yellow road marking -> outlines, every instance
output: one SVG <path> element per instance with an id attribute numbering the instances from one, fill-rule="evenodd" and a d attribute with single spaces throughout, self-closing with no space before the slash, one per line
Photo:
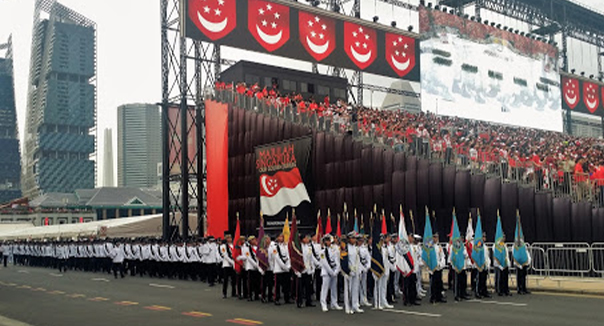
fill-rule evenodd
<path id="1" fill-rule="evenodd" d="M 259 325 L 263 324 L 263 322 L 246 319 L 240 318 L 236 318 L 233 320 L 241 321 L 245 322 Z"/>
<path id="2" fill-rule="evenodd" d="M 125 306 L 129 306 L 136 305 L 140 304 L 138 302 L 126 301 L 122 301 L 120 302 L 115 302 L 115 304 Z"/>
<path id="3" fill-rule="evenodd" d="M 82 294 L 68 294 L 67 297 L 74 298 L 83 298 L 86 296 Z"/>
<path id="4" fill-rule="evenodd" d="M 41 288 L 37 288 L 33 289 L 32 287 L 32 291 L 34 291 L 45 292 L 46 290 L 47 289 L 43 288 L 39 287 Z"/>
<path id="5" fill-rule="evenodd" d="M 32 287 L 28 285 L 21 285 L 23 286 L 19 286 L 18 288 L 23 289 L 29 289 Z"/>
<path id="6" fill-rule="evenodd" d="M 64 291 L 60 291 L 57 290 L 53 291 L 47 293 L 52 294 L 54 295 L 55 294 L 65 294 L 65 293 Z"/>
<path id="7" fill-rule="evenodd" d="M 90 301 L 100 302 L 101 301 L 108 301 L 109 299 L 110 298 L 98 297 L 94 297 L 96 298 L 87 299 Z"/>
<path id="8" fill-rule="evenodd" d="M 183 312 L 182 315 L 185 315 L 193 317 L 209 317 L 213 315 L 211 314 L 202 312 L 192 311 L 190 312 Z"/>
<path id="9" fill-rule="evenodd" d="M 164 306 L 154 305 L 150 306 L 145 307 L 145 309 L 157 311 L 165 311 L 172 310 L 172 308 Z"/>

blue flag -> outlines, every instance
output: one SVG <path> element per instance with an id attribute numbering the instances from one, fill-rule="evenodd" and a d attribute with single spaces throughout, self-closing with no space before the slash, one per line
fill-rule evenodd
<path id="1" fill-rule="evenodd" d="M 340 245 L 340 267 L 342 272 L 345 276 L 349 276 L 350 272 L 351 272 L 350 267 L 348 254 L 347 243 L 343 240 Z"/>
<path id="2" fill-rule="evenodd" d="M 433 235 L 430 218 L 428 212 L 426 212 L 425 227 L 422 246 L 422 259 L 425 265 L 430 271 L 434 271 L 438 267 L 438 263 Z"/>
<path id="3" fill-rule="evenodd" d="M 483 271 L 485 264 L 485 251 L 484 247 L 483 234 L 480 214 L 478 214 L 476 229 L 475 236 L 473 243 L 472 250 L 472 254 L 471 256 L 474 263 L 479 271 Z"/>
<path id="4" fill-rule="evenodd" d="M 529 257 L 524 239 L 522 227 L 519 214 L 517 211 L 517 221 L 516 226 L 514 243 L 513 252 L 513 257 L 515 261 L 518 265 L 525 266 L 529 265 Z"/>
<path id="5" fill-rule="evenodd" d="M 453 213 L 453 225 L 451 241 L 451 264 L 454 270 L 459 274 L 464 268 L 465 264 L 465 260 L 464 249 L 465 249 L 464 242 L 462 238 L 460 233 L 456 216 L 455 211 Z"/>
<path id="6" fill-rule="evenodd" d="M 358 234 L 359 232 L 358 219 L 356 211 L 356 208 L 355 210 L 355 214 L 354 229 L 353 227 L 354 232 Z"/>
<path id="7" fill-rule="evenodd" d="M 372 230 L 372 251 L 371 264 L 370 268 L 372 273 L 378 278 L 382 277 L 384 273 L 384 267 L 381 250 L 382 243 L 380 240 L 380 231 L 381 229 L 378 223 L 378 219 L 376 217 Z"/>
<path id="8" fill-rule="evenodd" d="M 499 263 L 502 267 L 508 267 L 507 262 L 507 250 L 503 236 L 504 236 L 501 220 L 498 212 L 498 216 L 497 225 L 495 239 L 495 249 L 493 252 L 494 257 Z"/>

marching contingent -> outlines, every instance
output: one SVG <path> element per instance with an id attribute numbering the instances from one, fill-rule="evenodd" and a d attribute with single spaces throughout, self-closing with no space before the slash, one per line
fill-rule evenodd
<path id="1" fill-rule="evenodd" d="M 372 307 L 377 310 L 392 309 L 400 297 L 405 306 L 419 305 L 426 296 L 431 304 L 447 303 L 442 271 L 448 269 L 448 289 L 453 291 L 455 302 L 471 299 L 470 293 L 477 299 L 492 297 L 487 287 L 491 265 L 495 272 L 494 287 L 498 296 L 510 296 L 509 279 L 512 258 L 517 274 L 517 294 L 529 294 L 525 283 L 532 258 L 524 242 L 519 213 L 517 217 L 514 244 L 510 251 L 506 246 L 501 221 L 498 215 L 495 242 L 491 249 L 485 246 L 486 236 L 482 229 L 480 213 L 477 220 L 475 237 L 470 217 L 465 238 L 461 236 L 454 210 L 449 242 L 441 246 L 438 233 L 433 233 L 427 207 L 424 236 L 406 233 L 405 218 L 401 213 L 396 233 L 388 233 L 385 215 L 373 211 L 371 234 L 365 234 L 362 222 L 360 229 L 355 211 L 354 228 L 343 235 L 339 223 L 334 235 L 329 216 L 324 232 L 319 217 L 316 232 L 300 234 L 293 211 L 291 228 L 287 217 L 282 232 L 274 238 L 265 233 L 262 217 L 258 236 L 241 236 L 238 219 L 235 235 L 225 234 L 223 240 L 212 237 L 185 241 L 179 240 L 168 242 L 151 238 L 22 241 L 4 242 L 0 248 L 0 254 L 5 268 L 10 258 L 14 265 L 53 268 L 62 272 L 77 271 L 113 273 L 115 278 L 135 275 L 206 282 L 210 287 L 222 282 L 222 298 L 234 297 L 241 300 L 256 301 L 278 305 L 296 303 L 298 308 L 315 307 L 314 301 L 318 301 L 322 311 L 343 310 L 348 314 L 363 313 L 363 307 Z M 471 280 L 468 294 L 468 273 Z M 427 290 L 423 280 L 429 280 Z"/>

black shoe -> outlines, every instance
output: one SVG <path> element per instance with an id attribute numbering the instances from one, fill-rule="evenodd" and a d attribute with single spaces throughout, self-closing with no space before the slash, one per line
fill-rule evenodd
<path id="1" fill-rule="evenodd" d="M 417 302 L 413 302 L 412 305 L 417 306 L 421 306 L 421 303 L 420 303 L 416 301 Z"/>
<path id="2" fill-rule="evenodd" d="M 436 302 L 443 303 L 447 303 L 447 300 L 443 299 L 441 299 Z"/>
<path id="3" fill-rule="evenodd" d="M 223 299 L 227 299 L 227 296 L 225 295 L 223 295 Z"/>
<path id="4" fill-rule="evenodd" d="M 509 296 L 511 296 L 509 297 L 513 296 L 511 293 L 508 292 L 504 295 Z"/>
<path id="5" fill-rule="evenodd" d="M 280 306 L 282 304 L 278 301 L 276 301 L 273 303 L 277 306 Z"/>
<path id="6" fill-rule="evenodd" d="M 306 307 L 316 307 L 316 305 L 312 303 L 306 303 Z"/>
<path id="7" fill-rule="evenodd" d="M 437 301 L 433 299 L 430 299 L 429 302 L 431 304 L 435 304 Z"/>
<path id="8" fill-rule="evenodd" d="M 456 298 L 454 300 L 458 302 L 462 301 L 462 299 L 458 297 L 454 297 Z"/>
<path id="9" fill-rule="evenodd" d="M 492 296 L 488 293 L 486 293 L 481 295 L 485 298 L 492 298 Z"/>
<path id="10" fill-rule="evenodd" d="M 465 300 L 471 300 L 472 298 L 470 296 L 464 295 L 462 298 Z"/>
<path id="11" fill-rule="evenodd" d="M 297 303 L 297 308 L 302 308 L 303 307 L 301 303 Z"/>
<path id="12" fill-rule="evenodd" d="M 482 299 L 482 296 L 480 294 L 476 293 L 475 296 L 476 299 Z"/>
<path id="13" fill-rule="evenodd" d="M 524 290 L 524 294 L 530 295 L 531 293 L 532 292 L 528 290 Z"/>

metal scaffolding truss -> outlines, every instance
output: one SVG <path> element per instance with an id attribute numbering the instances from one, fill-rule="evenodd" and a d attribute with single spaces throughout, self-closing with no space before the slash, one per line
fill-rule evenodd
<path id="1" fill-rule="evenodd" d="M 220 47 L 213 44 L 189 40 L 184 37 L 182 9 L 182 0 L 160 0 L 162 71 L 162 133 L 163 156 L 162 161 L 163 233 L 164 239 L 182 238 L 186 239 L 194 235 L 203 236 L 205 232 L 205 185 L 204 151 L 205 145 L 205 123 L 204 92 L 212 86 L 219 75 L 222 62 L 220 55 Z M 190 213 L 195 213 L 197 220 L 197 230 L 192 230 L 189 224 Z M 189 139 L 196 139 L 195 153 L 189 153 Z M 178 113 L 168 114 L 171 110 Z"/>

